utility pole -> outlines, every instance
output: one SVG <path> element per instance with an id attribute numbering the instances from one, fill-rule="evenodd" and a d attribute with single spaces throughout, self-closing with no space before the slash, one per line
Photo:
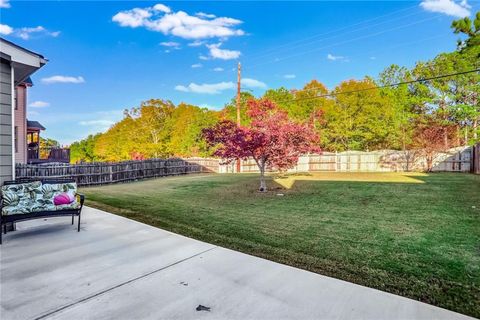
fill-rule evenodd
<path id="1" fill-rule="evenodd" d="M 241 99 L 241 64 L 242 63 L 238 62 L 237 73 L 237 94 L 236 99 L 237 119 L 237 126 L 240 127 L 241 123 L 240 109 Z M 237 173 L 240 173 L 241 169 L 241 160 L 237 158 L 236 165 L 236 169 Z"/>
<path id="2" fill-rule="evenodd" d="M 237 115 L 237 126 L 240 126 L 241 122 L 240 112 L 241 94 L 241 64 L 242 63 L 238 62 L 237 73 L 237 95 L 236 99 Z"/>

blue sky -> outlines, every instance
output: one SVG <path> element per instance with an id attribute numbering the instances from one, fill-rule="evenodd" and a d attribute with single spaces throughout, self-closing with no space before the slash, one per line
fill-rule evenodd
<path id="1" fill-rule="evenodd" d="M 317 79 L 332 88 L 343 80 L 370 75 L 376 77 L 381 70 L 393 63 L 411 67 L 416 61 L 429 59 L 441 52 L 454 50 L 458 37 L 450 31 L 451 20 L 479 11 L 479 2 L 446 0 L 366 2 L 358 1 L 261 2 L 233 1 L 202 2 L 94 1 L 12 1 L 0 0 L 0 36 L 45 56 L 50 62 L 32 77 L 35 85 L 29 91 L 29 118 L 39 120 L 47 129 L 43 135 L 67 144 L 93 133 L 106 130 L 112 123 L 122 118 L 122 110 L 139 105 L 141 101 L 153 98 L 169 99 L 176 103 L 185 102 L 218 110 L 235 95 L 236 67 L 238 61 L 242 62 L 244 82 L 242 86 L 258 95 L 270 88 L 299 88 L 312 79 Z"/>

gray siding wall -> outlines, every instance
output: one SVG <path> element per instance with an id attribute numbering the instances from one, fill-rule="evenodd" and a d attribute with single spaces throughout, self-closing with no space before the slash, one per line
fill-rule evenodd
<path id="1" fill-rule="evenodd" d="M 0 58 L 0 185 L 2 185 L 4 181 L 12 179 L 12 104 L 11 106 L 12 99 L 11 95 L 12 89 L 10 64 L 6 61 Z"/>

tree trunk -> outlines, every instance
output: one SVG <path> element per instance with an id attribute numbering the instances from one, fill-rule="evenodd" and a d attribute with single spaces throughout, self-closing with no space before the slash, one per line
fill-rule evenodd
<path id="1" fill-rule="evenodd" d="M 427 168 L 427 172 L 432 172 L 433 166 L 433 159 L 434 155 L 430 153 L 429 152 L 426 156 Z"/>
<path id="2" fill-rule="evenodd" d="M 260 173 L 260 184 L 259 191 L 262 192 L 266 192 L 267 190 L 266 182 L 265 177 L 265 162 L 263 161 L 261 161 L 260 165 L 259 163 Z"/>
<path id="3" fill-rule="evenodd" d="M 468 144 L 468 139 L 469 141 L 468 136 L 469 134 L 468 129 L 468 125 L 465 125 L 464 132 L 464 144 L 462 145 L 467 146 Z"/>
<path id="4" fill-rule="evenodd" d="M 478 119 L 474 119 L 473 124 L 473 138 L 475 141 L 476 142 L 478 137 L 477 133 Z"/>
<path id="5" fill-rule="evenodd" d="M 456 125 L 455 126 L 457 130 L 456 139 L 457 140 L 456 143 L 455 147 L 459 147 L 461 145 L 460 138 L 461 136 L 460 127 L 458 124 Z"/>

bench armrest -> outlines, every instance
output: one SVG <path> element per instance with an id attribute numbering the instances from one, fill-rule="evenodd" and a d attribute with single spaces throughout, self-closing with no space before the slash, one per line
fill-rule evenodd
<path id="1" fill-rule="evenodd" d="M 83 194 L 78 193 L 77 194 L 80 198 L 80 204 L 82 208 L 84 203 L 85 197 Z"/>

